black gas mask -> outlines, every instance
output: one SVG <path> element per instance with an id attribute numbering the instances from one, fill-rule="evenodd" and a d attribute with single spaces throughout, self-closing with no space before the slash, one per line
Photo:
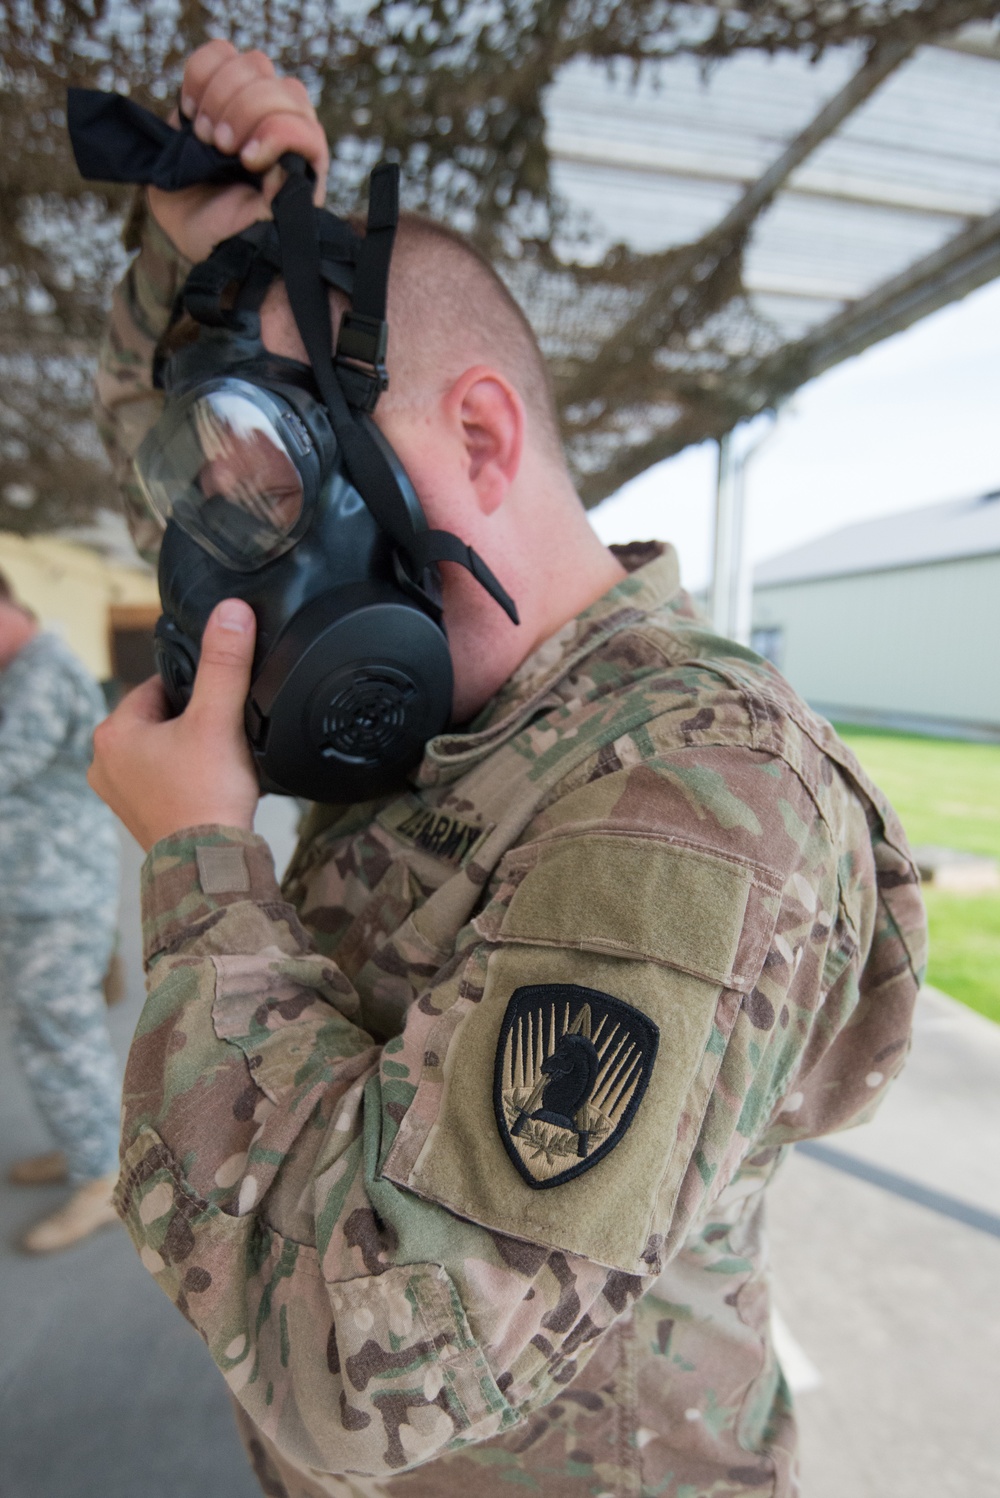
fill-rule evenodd
<path id="1" fill-rule="evenodd" d="M 366 235 L 311 202 L 314 179 L 302 157 L 281 158 L 288 177 L 272 204 L 273 222 L 260 222 L 221 244 L 185 281 L 153 380 L 166 396 L 163 414 L 138 451 L 135 469 L 145 497 L 164 528 L 158 567 L 163 614 L 154 632 L 157 664 L 171 704 L 179 712 L 190 698 L 204 625 L 217 602 L 236 595 L 252 605 L 258 635 L 244 721 L 262 788 L 329 802 L 361 800 L 394 790 L 418 762 L 426 742 L 449 723 L 453 683 L 450 654 L 442 622 L 438 562 L 464 565 L 516 624 L 516 606 L 478 555 L 451 533 L 430 530 L 404 467 L 370 416 L 386 384 L 386 288 L 398 210 L 398 167 L 381 166 L 372 173 Z M 271 283 L 281 275 L 309 365 L 270 354 L 261 342 L 259 310 Z M 351 299 L 333 348 L 329 296 L 331 287 Z M 79 125 L 73 144 L 82 169 Z"/>

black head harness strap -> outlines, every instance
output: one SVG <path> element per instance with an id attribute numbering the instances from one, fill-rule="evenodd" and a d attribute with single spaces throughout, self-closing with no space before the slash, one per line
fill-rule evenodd
<path id="1" fill-rule="evenodd" d="M 277 227 L 272 220 L 260 220 L 245 230 L 215 246 L 208 259 L 193 266 L 180 292 L 174 320 L 183 310 L 204 326 L 240 328 L 239 312 L 258 312 L 271 283 L 282 273 L 282 256 Z M 358 248 L 363 242 L 347 223 L 325 211 L 315 210 L 320 249 L 320 272 L 325 286 L 352 296 Z M 227 305 L 226 292 L 235 290 Z"/>
<path id="2" fill-rule="evenodd" d="M 271 205 L 281 247 L 281 268 L 292 311 L 351 478 L 374 516 L 405 558 L 410 581 L 419 584 L 428 565 L 445 560 L 464 566 L 516 624 L 519 618 L 513 601 L 477 553 L 449 531 L 416 530 L 387 461 L 354 412 L 371 413 L 388 382 L 384 362 L 387 343 L 386 303 L 389 266 L 398 214 L 398 166 L 383 163 L 372 172 L 367 234 L 358 246 L 351 311 L 344 318 L 334 360 L 328 296 L 321 276 L 317 211 L 312 202 L 313 175 L 301 157 L 287 155 L 280 159 L 288 178 Z"/>
<path id="3" fill-rule="evenodd" d="M 237 157 L 224 154 L 195 137 L 190 122 L 182 118 L 182 129 L 177 129 L 124 95 L 70 86 L 67 92 L 67 126 L 78 169 L 84 180 L 150 184 L 168 192 L 203 184 L 225 186 L 237 183 L 260 187 L 261 176 L 246 169 Z"/>

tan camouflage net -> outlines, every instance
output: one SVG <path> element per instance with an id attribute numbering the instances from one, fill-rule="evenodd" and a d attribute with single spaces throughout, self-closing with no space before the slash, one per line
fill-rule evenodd
<path id="1" fill-rule="evenodd" d="M 55 0 L 8 1 L 0 13 L 0 528 L 27 532 L 80 521 L 116 501 L 88 409 L 91 372 L 111 286 L 125 263 L 118 238 L 128 193 L 85 186 L 76 174 L 63 127 L 67 84 L 117 88 L 166 112 L 188 52 L 209 35 L 227 35 L 240 46 L 258 46 L 309 84 L 335 151 L 330 200 L 341 210 L 357 206 L 370 165 L 389 149 L 403 164 L 406 203 L 468 229 L 494 258 L 529 311 L 551 362 L 572 465 L 587 504 L 595 503 L 627 478 L 690 443 L 719 435 L 796 387 L 805 374 L 801 357 L 750 304 L 742 285 L 742 254 L 754 224 L 798 161 L 792 155 L 752 188 L 700 242 L 650 256 L 614 247 L 595 264 L 574 262 L 565 210 L 552 189 L 544 136 L 543 91 L 563 65 L 580 57 L 646 69 L 681 52 L 712 61 L 745 49 L 819 56 L 828 46 L 865 42 L 869 59 L 855 94 L 862 99 L 921 41 L 1000 12 L 1000 0 L 765 0 L 739 5 L 684 5 L 662 0 L 434 0 L 337 6 L 326 0 L 166 0 L 140 7 Z"/>

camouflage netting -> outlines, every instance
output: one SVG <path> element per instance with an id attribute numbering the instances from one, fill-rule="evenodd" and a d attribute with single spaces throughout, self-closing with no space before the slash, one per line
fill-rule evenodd
<path id="1" fill-rule="evenodd" d="M 144 4 L 7 0 L 0 10 L 0 139 L 0 528 L 34 532 L 85 520 L 114 499 L 89 410 L 90 377 L 110 288 L 125 263 L 118 236 L 128 194 L 84 185 L 75 172 L 63 124 L 68 83 L 118 89 L 164 111 L 177 89 L 185 55 L 208 36 L 225 35 L 241 46 L 258 46 L 309 84 L 335 151 L 331 199 L 341 210 L 358 205 L 369 166 L 389 149 L 403 164 L 406 204 L 446 218 L 471 232 L 495 259 L 532 315 L 552 364 L 568 446 L 584 498 L 593 504 L 634 473 L 690 443 L 721 434 L 798 384 L 795 352 L 750 305 L 741 280 L 743 250 L 753 225 L 785 177 L 753 191 L 701 242 L 646 256 L 616 246 L 592 263 L 585 225 L 570 221 L 551 186 L 543 116 L 543 91 L 564 64 L 582 58 L 645 70 L 680 52 L 711 61 L 748 49 L 818 56 L 831 46 L 862 43 L 874 75 L 883 76 L 920 41 L 1000 11 L 998 0 L 750 0 L 747 4 L 682 5 L 666 0 L 390 0 L 263 0 L 150 0 Z"/>

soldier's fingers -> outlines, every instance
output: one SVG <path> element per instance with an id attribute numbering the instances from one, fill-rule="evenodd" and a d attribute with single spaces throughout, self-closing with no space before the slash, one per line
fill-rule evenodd
<path id="1" fill-rule="evenodd" d="M 314 117 L 307 119 L 298 114 L 282 114 L 270 114 L 239 153 L 245 166 L 256 172 L 267 172 L 286 151 L 293 151 L 305 157 L 315 171 L 317 179 L 316 201 L 321 206 L 324 198 L 329 165 L 329 150 L 322 127 Z"/>
<path id="2" fill-rule="evenodd" d="M 287 175 L 283 168 L 276 165 L 268 169 L 263 175 L 259 194 L 263 210 L 259 217 L 268 217 L 274 198 L 287 179 Z M 319 207 L 323 207 L 326 199 L 326 178 L 329 160 L 325 160 L 317 172 L 317 180 L 313 195 L 314 204 Z"/>
<path id="3" fill-rule="evenodd" d="M 255 636 L 255 619 L 252 609 L 243 600 L 232 598 L 221 602 L 211 614 L 202 636 L 200 658 L 191 700 L 185 715 L 188 721 L 202 721 L 225 729 L 236 727 L 242 737 L 243 707 L 249 688 Z"/>
<path id="4" fill-rule="evenodd" d="M 263 53 L 254 52 L 235 56 L 222 64 L 209 80 L 200 100 L 194 126 L 195 132 L 202 140 L 214 143 L 221 149 L 228 151 L 234 148 L 225 130 L 221 136 L 217 132 L 231 101 L 245 90 L 263 90 L 276 83 L 274 66 Z"/>
<path id="5" fill-rule="evenodd" d="M 270 116 L 297 117 L 309 122 L 316 122 L 315 112 L 306 89 L 296 78 L 274 78 L 269 80 L 252 79 L 231 95 L 213 119 L 216 145 L 228 151 L 239 151 L 258 131 Z"/>
<path id="6" fill-rule="evenodd" d="M 258 131 L 271 115 L 298 117 L 306 121 L 316 120 L 307 92 L 295 80 L 275 78 L 271 80 L 251 80 L 229 97 L 221 111 L 213 117 L 215 144 L 228 152 L 238 152 Z"/>
<path id="7" fill-rule="evenodd" d="M 196 116 L 201 99 L 212 75 L 226 62 L 238 55 L 235 47 L 228 41 L 217 39 L 205 44 L 192 53 L 185 66 L 181 89 L 181 106 L 186 117 L 193 120 Z"/>
<path id="8" fill-rule="evenodd" d="M 159 676 L 152 676 L 125 696 L 113 712 L 97 726 L 94 732 L 94 757 L 88 773 L 88 781 L 94 790 L 106 800 L 114 787 L 116 773 L 123 751 L 127 751 L 134 745 L 137 729 L 162 723 L 169 716 L 169 704 Z"/>

